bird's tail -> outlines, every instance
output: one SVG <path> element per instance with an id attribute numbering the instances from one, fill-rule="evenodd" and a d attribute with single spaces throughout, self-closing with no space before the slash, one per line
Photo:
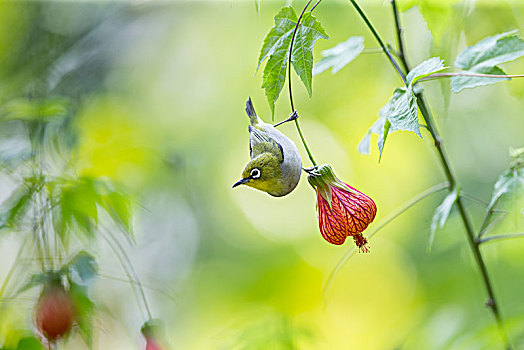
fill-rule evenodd
<path id="1" fill-rule="evenodd" d="M 250 96 L 246 102 L 246 107 L 245 109 L 247 114 L 250 119 L 250 121 L 251 125 L 255 125 L 258 124 L 259 120 L 254 108 Z"/>

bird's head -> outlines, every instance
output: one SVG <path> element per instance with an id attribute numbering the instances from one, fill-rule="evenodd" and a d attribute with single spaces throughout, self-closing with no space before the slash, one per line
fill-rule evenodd
<path id="1" fill-rule="evenodd" d="M 242 173 L 242 178 L 233 185 L 233 188 L 242 185 L 246 185 L 262 191 L 270 193 L 279 191 L 281 186 L 282 174 L 279 160 L 272 154 L 268 153 L 264 153 L 248 162 Z"/>

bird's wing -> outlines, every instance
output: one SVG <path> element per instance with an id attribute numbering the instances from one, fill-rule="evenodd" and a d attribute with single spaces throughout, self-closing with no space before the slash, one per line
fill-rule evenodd
<path id="1" fill-rule="evenodd" d="M 280 162 L 283 162 L 284 158 L 283 149 L 281 145 L 276 141 L 272 138 L 267 135 L 262 131 L 252 126 L 249 126 L 250 138 L 250 155 L 252 160 L 261 154 L 266 153 L 270 153 L 277 157 Z"/>

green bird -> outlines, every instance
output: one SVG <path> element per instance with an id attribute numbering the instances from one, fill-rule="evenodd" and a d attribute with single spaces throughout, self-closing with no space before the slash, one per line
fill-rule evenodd
<path id="1" fill-rule="evenodd" d="M 294 111 L 289 118 L 277 124 L 273 125 L 264 122 L 257 116 L 250 98 L 247 99 L 246 106 L 246 112 L 251 121 L 248 129 L 250 134 L 250 160 L 244 169 L 242 174 L 242 178 L 233 185 L 233 188 L 243 184 L 265 192 L 273 196 L 278 197 L 284 196 L 290 193 L 297 185 L 300 179 L 302 168 L 301 158 L 295 143 L 275 128 L 279 125 L 298 118 L 298 114 Z"/>

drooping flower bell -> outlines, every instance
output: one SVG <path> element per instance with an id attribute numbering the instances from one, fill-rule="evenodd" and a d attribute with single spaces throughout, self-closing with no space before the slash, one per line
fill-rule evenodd
<path id="1" fill-rule="evenodd" d="M 336 177 L 330 165 L 325 164 L 317 167 L 309 171 L 308 181 L 316 191 L 317 195 L 317 208 L 320 231 L 324 239 L 333 244 L 338 245 L 343 244 L 348 236 L 352 236 L 360 252 L 368 252 L 367 243 L 367 239 L 361 234 L 374 219 L 376 214 L 377 209 L 373 200 L 369 197 L 343 182 Z"/>
<path id="2" fill-rule="evenodd" d="M 163 335 L 162 337 L 163 322 L 158 319 L 151 319 L 144 323 L 144 324 L 141 328 L 141 332 L 145 338 L 146 342 L 145 350 L 161 350 L 168 349 L 164 346 L 160 344 L 165 343 L 162 341 Z"/>

